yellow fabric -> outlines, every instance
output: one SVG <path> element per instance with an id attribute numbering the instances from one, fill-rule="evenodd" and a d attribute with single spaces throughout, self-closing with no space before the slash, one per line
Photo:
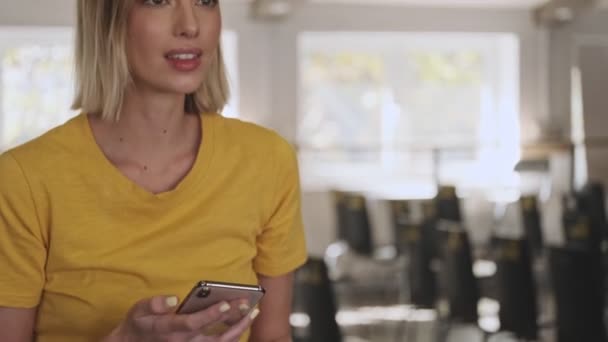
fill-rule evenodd
<path id="1" fill-rule="evenodd" d="M 39 314 L 36 328 L 37 340 L 43 342 L 94 341 L 109 332 L 124 316 L 133 303 L 143 298 L 159 295 L 176 294 L 183 298 L 198 279 L 255 284 L 258 274 L 273 276 L 289 273 L 305 261 L 306 253 L 300 209 L 300 193 L 296 157 L 290 145 L 276 134 L 258 126 L 206 113 L 202 117 L 203 141 L 193 168 L 175 190 L 156 195 L 148 192 L 125 177 L 105 157 L 95 142 L 86 115 L 80 115 L 36 140 L 0 155 L 0 306 L 27 308 L 39 305 Z"/>

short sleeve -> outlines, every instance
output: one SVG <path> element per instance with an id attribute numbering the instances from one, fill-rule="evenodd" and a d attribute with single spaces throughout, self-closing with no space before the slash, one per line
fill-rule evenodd
<path id="1" fill-rule="evenodd" d="M 291 272 L 303 264 L 307 258 L 307 251 L 301 211 L 301 192 L 297 158 L 294 150 L 285 140 L 281 139 L 276 145 L 274 188 L 269 207 L 271 211 L 270 218 L 257 239 L 257 255 L 254 261 L 254 268 L 257 273 L 267 276 L 279 276 Z"/>
<path id="2" fill-rule="evenodd" d="M 0 156 L 0 306 L 8 307 L 29 308 L 37 306 L 39 302 L 44 282 L 44 268 L 47 252 L 30 187 L 22 169 L 15 158 L 8 152 Z"/>

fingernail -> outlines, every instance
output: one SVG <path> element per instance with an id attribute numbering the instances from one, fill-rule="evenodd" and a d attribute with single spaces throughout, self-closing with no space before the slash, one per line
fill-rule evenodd
<path id="1" fill-rule="evenodd" d="M 250 306 L 246 304 L 242 303 L 244 304 L 240 304 L 239 307 L 240 312 L 243 314 L 247 313 L 250 309 Z"/>
<path id="2" fill-rule="evenodd" d="M 167 297 L 165 301 L 166 301 L 166 305 L 171 308 L 177 306 L 178 302 L 178 298 L 174 296 L 170 296 L 172 297 Z"/>
<path id="3" fill-rule="evenodd" d="M 250 319 L 253 320 L 259 315 L 260 311 L 260 310 L 256 308 L 251 312 L 250 317 Z"/>
<path id="4" fill-rule="evenodd" d="M 228 303 L 224 303 L 220 306 L 219 311 L 222 313 L 228 312 L 230 309 L 231 308 L 229 304 Z"/>

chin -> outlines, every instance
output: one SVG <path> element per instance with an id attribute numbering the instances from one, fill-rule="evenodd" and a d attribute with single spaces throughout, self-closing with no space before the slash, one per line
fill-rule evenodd
<path id="1" fill-rule="evenodd" d="M 203 77 L 185 77 L 165 76 L 167 77 L 148 79 L 135 78 L 136 88 L 143 89 L 147 89 L 156 92 L 178 94 L 190 94 L 195 92 L 200 88 L 203 83 Z"/>
<path id="2" fill-rule="evenodd" d="M 202 83 L 202 81 L 197 81 L 199 82 L 190 82 L 184 83 L 186 82 L 178 83 L 166 84 L 163 88 L 170 92 L 181 94 L 190 94 L 195 92 L 201 87 Z"/>

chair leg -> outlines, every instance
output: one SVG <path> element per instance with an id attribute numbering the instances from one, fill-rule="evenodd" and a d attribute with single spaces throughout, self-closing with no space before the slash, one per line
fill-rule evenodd
<path id="1" fill-rule="evenodd" d="M 436 342 L 446 342 L 449 334 L 449 332 L 451 329 L 451 325 L 449 321 L 445 321 L 441 319 L 440 318 L 438 322 L 439 326 L 435 337 Z"/>
<path id="2" fill-rule="evenodd" d="M 411 329 L 413 337 L 413 342 L 418 342 L 418 323 L 414 322 L 412 323 L 413 325 Z"/>
<path id="3" fill-rule="evenodd" d="M 402 336 L 406 336 L 407 338 L 408 326 L 409 322 L 405 321 L 403 321 L 398 325 L 396 331 L 395 329 L 394 341 L 397 342 L 403 342 Z"/>

